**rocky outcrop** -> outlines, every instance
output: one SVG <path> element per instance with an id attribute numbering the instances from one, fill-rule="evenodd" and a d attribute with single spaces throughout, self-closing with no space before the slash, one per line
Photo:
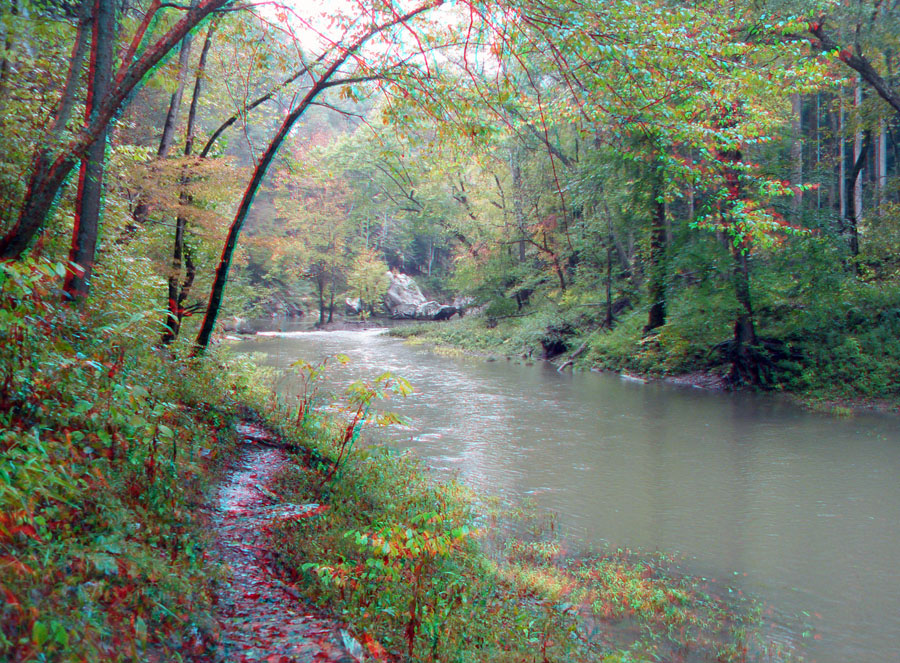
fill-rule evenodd
<path id="1" fill-rule="evenodd" d="M 384 299 L 385 308 L 390 316 L 396 319 L 445 320 L 458 312 L 458 307 L 443 305 L 438 302 L 427 300 L 412 277 L 406 274 L 389 272 L 391 282 Z"/>
<path id="2" fill-rule="evenodd" d="M 446 320 L 450 318 L 454 315 L 461 312 L 456 306 L 450 305 L 442 305 L 438 311 L 434 315 L 431 319 L 437 321 Z"/>
<path id="3" fill-rule="evenodd" d="M 412 277 L 401 273 L 388 272 L 391 281 L 388 290 L 384 297 L 385 308 L 392 317 L 413 318 L 419 306 L 425 304 L 427 300 Z"/>
<path id="4" fill-rule="evenodd" d="M 442 307 L 442 305 L 435 301 L 426 301 L 418 306 L 416 310 L 416 319 L 433 319 L 435 315 L 439 312 Z"/>

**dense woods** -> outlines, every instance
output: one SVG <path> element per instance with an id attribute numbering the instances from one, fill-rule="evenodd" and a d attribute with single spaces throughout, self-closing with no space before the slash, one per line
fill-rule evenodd
<path id="1" fill-rule="evenodd" d="M 3 15 L 3 254 L 9 259 L 38 256 L 68 264 L 64 290 L 74 302 L 132 282 L 148 305 L 167 308 L 161 339 L 192 336 L 198 349 L 207 347 L 222 305 L 231 313 L 306 312 L 330 321 L 346 297 L 379 286 L 378 265 L 414 275 L 434 297 L 464 298 L 490 323 L 525 316 L 516 326 L 525 351 L 553 346 L 552 354 L 588 343 L 590 361 L 619 369 L 665 374 L 699 370 L 727 373 L 731 382 L 803 391 L 824 388 L 849 369 L 842 396 L 886 396 L 895 392 L 897 155 L 896 13 L 890 3 L 811 2 L 802 7 L 765 3 L 614 3 L 357 5 L 335 10 L 325 28 L 293 6 L 245 7 L 210 1 L 176 9 L 158 3 L 12 2 Z"/>
<path id="2" fill-rule="evenodd" d="M 380 313 L 389 270 L 413 276 L 432 299 L 457 303 L 468 315 L 411 332 L 489 352 L 519 353 L 646 375 L 704 375 L 731 387 L 782 390 L 814 398 L 897 402 L 900 373 L 900 3 L 880 0 L 779 0 L 457 1 L 353 0 L 325 5 L 227 0 L 2 0 L 0 9 L 0 451 L 16 461 L 0 469 L 0 547 L 60 545 L 57 558 L 32 551 L 0 570 L 0 657 L 33 661 L 41 650 L 76 652 L 70 660 L 113 660 L 120 647 L 179 647 L 184 612 L 209 608 L 206 580 L 188 586 L 203 562 L 187 543 L 202 474 L 215 465 L 203 438 L 222 434 L 247 390 L 263 401 L 240 361 L 214 347 L 225 318 L 295 314 L 324 326 L 345 315 L 344 300 L 359 297 L 362 318 Z M 115 551 L 132 551 L 113 588 L 97 592 L 110 612 L 77 624 L 63 614 L 98 597 L 57 593 L 66 576 L 115 575 Z M 102 547 L 67 559 L 68 521 L 79 516 Z M 26 600 L 28 576 L 44 577 L 44 593 Z M 74 506 L 76 494 L 103 492 L 84 513 Z M 136 577 L 152 578 L 152 592 L 130 597 Z"/>

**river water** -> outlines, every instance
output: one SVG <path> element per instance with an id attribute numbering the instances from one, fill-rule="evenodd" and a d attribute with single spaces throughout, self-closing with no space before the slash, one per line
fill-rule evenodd
<path id="1" fill-rule="evenodd" d="M 417 393 L 389 408 L 410 419 L 411 429 L 396 433 L 395 445 L 412 447 L 439 474 L 455 474 L 475 488 L 511 499 L 531 497 L 541 509 L 555 512 L 563 535 L 583 546 L 657 550 L 678 555 L 686 572 L 717 579 L 735 591 L 758 598 L 769 608 L 770 637 L 817 663 L 900 661 L 900 417 L 870 414 L 841 418 L 811 413 L 770 397 L 747 394 L 724 394 L 658 383 L 644 383 L 609 374 L 558 372 L 550 364 L 440 356 L 373 331 L 288 333 L 254 338 L 236 345 L 239 352 L 259 352 L 261 363 L 283 367 L 300 357 L 312 361 L 340 351 L 351 357 L 351 364 L 337 373 L 338 382 L 389 370 L 410 380 Z"/>

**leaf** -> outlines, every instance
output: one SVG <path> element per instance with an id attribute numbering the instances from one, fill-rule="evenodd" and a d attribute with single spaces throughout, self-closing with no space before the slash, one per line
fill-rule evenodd
<path id="1" fill-rule="evenodd" d="M 64 627 L 58 623 L 54 623 L 54 638 L 55 642 L 63 647 L 67 647 L 69 644 L 69 637 L 68 633 Z"/>
<path id="2" fill-rule="evenodd" d="M 32 634 L 32 640 L 39 646 L 43 645 L 49 638 L 49 632 L 46 626 L 41 621 L 35 621 L 33 625 Z"/>
<path id="3" fill-rule="evenodd" d="M 150 396 L 149 391 L 141 385 L 132 385 L 132 393 L 136 398 L 145 399 Z"/>
<path id="4" fill-rule="evenodd" d="M 96 553 L 88 556 L 88 560 L 93 564 L 96 570 L 107 575 L 118 575 L 118 568 L 114 558 L 112 556 L 101 553 Z"/>
<path id="5" fill-rule="evenodd" d="M 139 615 L 135 620 L 134 625 L 134 629 L 135 633 L 141 641 L 146 641 L 147 635 L 147 627 L 145 622 Z"/>

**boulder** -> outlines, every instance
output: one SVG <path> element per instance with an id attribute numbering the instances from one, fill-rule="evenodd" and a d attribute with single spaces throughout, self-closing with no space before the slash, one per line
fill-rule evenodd
<path id="1" fill-rule="evenodd" d="M 413 311 L 420 305 L 427 301 L 416 283 L 410 276 L 400 273 L 388 272 L 391 282 L 387 292 L 384 297 L 385 308 L 392 317 L 407 317 L 411 306 Z"/>
<path id="2" fill-rule="evenodd" d="M 415 319 L 417 314 L 418 306 L 410 303 L 396 305 L 390 313 L 392 319 Z"/>
<path id="3" fill-rule="evenodd" d="M 460 313 L 459 309 L 455 306 L 451 305 L 443 305 L 434 315 L 431 319 L 435 321 L 446 320 L 450 318 L 455 314 Z"/>
<path id="4" fill-rule="evenodd" d="M 347 315 L 358 315 L 362 310 L 362 304 L 360 298 L 356 297 L 357 298 L 345 298 L 345 311 Z"/>
<path id="5" fill-rule="evenodd" d="M 459 306 L 451 305 L 443 305 L 438 302 L 427 300 L 412 277 L 402 273 L 388 272 L 391 282 L 384 299 L 385 307 L 389 315 L 394 319 L 445 320 L 460 312 Z"/>
<path id="6" fill-rule="evenodd" d="M 427 301 L 417 306 L 415 316 L 417 319 L 432 320 L 434 317 L 442 307 L 442 305 L 435 301 Z"/>

